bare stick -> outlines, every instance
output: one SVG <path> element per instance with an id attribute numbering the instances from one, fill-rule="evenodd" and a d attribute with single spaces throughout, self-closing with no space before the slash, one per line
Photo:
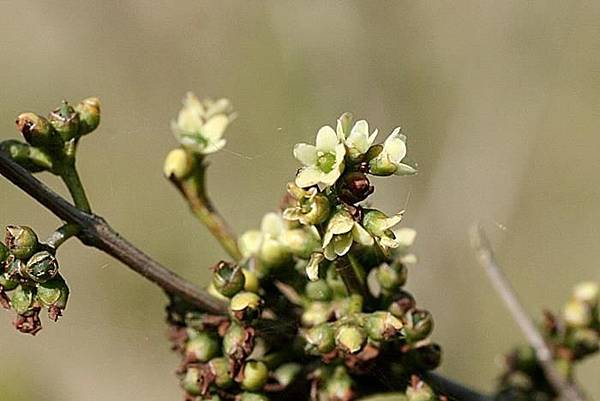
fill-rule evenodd
<path id="1" fill-rule="evenodd" d="M 168 293 L 178 295 L 198 308 L 210 313 L 222 314 L 226 312 L 226 304 L 182 278 L 145 254 L 112 229 L 102 217 L 83 212 L 54 192 L 34 177 L 25 169 L 10 159 L 4 152 L 0 152 L 0 173 L 64 221 L 76 225 L 80 228 L 77 237 L 85 244 L 101 250 L 119 260 L 135 271 L 162 288 Z"/>
<path id="2" fill-rule="evenodd" d="M 495 259 L 491 245 L 482 227 L 478 224 L 471 229 L 471 243 L 480 264 L 485 270 L 490 280 L 511 313 L 515 321 L 521 329 L 530 345 L 534 348 L 537 358 L 550 384 L 561 398 L 572 401 L 583 401 L 582 397 L 572 382 L 568 381 L 554 366 L 552 353 L 544 339 L 520 302 L 514 290 Z"/>

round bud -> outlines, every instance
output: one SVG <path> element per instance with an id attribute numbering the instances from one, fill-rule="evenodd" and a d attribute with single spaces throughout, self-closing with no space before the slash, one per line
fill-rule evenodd
<path id="1" fill-rule="evenodd" d="M 167 156 L 164 163 L 163 170 L 165 177 L 179 181 L 185 179 L 192 173 L 195 164 L 195 160 L 193 156 L 185 150 L 181 148 L 177 148 L 170 151 Z"/>
<path id="2" fill-rule="evenodd" d="M 274 371 L 273 375 L 280 385 L 285 387 L 294 381 L 302 369 L 301 365 L 297 363 L 285 363 L 280 366 Z"/>
<path id="3" fill-rule="evenodd" d="M 326 281 L 322 279 L 315 281 L 309 281 L 306 285 L 306 296 L 312 300 L 317 301 L 327 301 L 331 300 L 333 293 L 330 287 L 328 286 Z"/>
<path id="4" fill-rule="evenodd" d="M 77 106 L 76 104 L 75 109 L 79 115 L 79 135 L 85 135 L 91 132 L 97 128 L 100 122 L 100 100 L 96 97 L 92 97 L 82 100 Z"/>
<path id="5" fill-rule="evenodd" d="M 377 268 L 376 272 L 376 276 L 377 280 L 382 288 L 388 291 L 393 291 L 401 285 L 402 279 L 398 271 L 386 263 L 384 263 Z"/>
<path id="6" fill-rule="evenodd" d="M 37 285 L 37 299 L 43 306 L 57 308 L 61 310 L 65 309 L 66 307 L 69 295 L 69 288 L 61 275 L 59 274 L 51 280 Z"/>
<path id="7" fill-rule="evenodd" d="M 380 312 L 375 312 L 368 315 L 365 322 L 365 329 L 369 338 L 375 341 L 387 341 L 401 334 L 401 329 L 404 327 L 401 321 L 389 312 L 385 312 L 379 311 Z"/>
<path id="8" fill-rule="evenodd" d="M 261 389 L 267 381 L 269 372 L 267 367 L 264 362 L 260 361 L 249 360 L 245 364 L 243 370 L 243 378 L 241 383 L 241 387 L 246 390 L 255 391 Z"/>
<path id="9" fill-rule="evenodd" d="M 309 329 L 304 332 L 304 337 L 307 343 L 306 346 L 306 351 L 312 354 L 325 354 L 334 350 L 335 346 L 335 329 L 329 324 L 323 323 Z"/>
<path id="10" fill-rule="evenodd" d="M 337 366 L 334 371 L 332 376 L 326 381 L 325 388 L 327 397 L 326 400 L 353 400 L 357 397 L 352 388 L 353 386 L 353 381 L 344 366 Z"/>
<path id="11" fill-rule="evenodd" d="M 62 140 L 66 142 L 78 136 L 79 132 L 79 115 L 72 106 L 71 106 L 65 101 L 63 101 L 62 105 L 50 113 L 48 120 L 56 132 L 61 136 Z"/>
<path id="12" fill-rule="evenodd" d="M 579 301 L 575 299 L 571 299 L 564 307 L 563 312 L 563 317 L 568 325 L 574 327 L 586 327 L 590 325 L 593 319 L 592 315 L 592 311 L 590 305 Z"/>
<path id="13" fill-rule="evenodd" d="M 312 232 L 303 228 L 296 228 L 298 229 L 286 230 L 281 234 L 281 240 L 295 256 L 304 259 L 308 259 L 315 250 L 319 248 L 320 244 L 319 238 Z"/>
<path id="14" fill-rule="evenodd" d="M 1 290 L 6 291 L 10 291 L 14 289 L 19 285 L 18 281 L 14 280 L 9 277 L 7 273 L 1 273 L 0 276 L 0 286 Z"/>
<path id="15" fill-rule="evenodd" d="M 257 276 L 256 273 L 250 270 L 246 269 L 242 269 L 243 274 L 245 279 L 244 290 L 249 292 L 258 293 L 258 292 L 260 288 L 260 284 Z"/>
<path id="16" fill-rule="evenodd" d="M 281 241 L 275 239 L 264 237 L 258 255 L 261 262 L 265 264 L 266 266 L 274 268 L 280 267 L 288 263 L 292 257 L 290 249 Z"/>
<path id="17" fill-rule="evenodd" d="M 24 272 L 26 277 L 38 283 L 46 282 L 55 277 L 58 272 L 59 266 L 57 260 L 54 255 L 53 255 L 47 251 L 41 251 L 34 254 L 27 262 Z"/>
<path id="18" fill-rule="evenodd" d="M 332 309 L 330 304 L 325 302 L 314 301 L 309 304 L 304 310 L 301 317 L 301 320 L 304 326 L 315 326 L 328 321 L 332 316 Z"/>
<path id="19" fill-rule="evenodd" d="M 5 242 L 11 253 L 18 259 L 27 259 L 34 254 L 38 246 L 38 239 L 36 234 L 30 227 L 24 226 L 16 226 L 12 225 L 6 227 L 6 233 Z"/>
<path id="20" fill-rule="evenodd" d="M 361 172 L 350 172 L 352 173 L 345 174 L 339 182 L 338 189 L 338 196 L 343 201 L 350 204 L 355 204 L 364 200 L 374 192 L 374 188 L 365 174 Z"/>
<path id="21" fill-rule="evenodd" d="M 236 294 L 230 301 L 229 309 L 233 317 L 241 321 L 248 321 L 257 318 L 260 314 L 263 302 L 261 298 L 257 294 L 250 292 L 243 291 Z"/>
<path id="22" fill-rule="evenodd" d="M 254 336 L 243 327 L 233 321 L 229 326 L 223 338 L 223 354 L 237 360 L 241 360 L 248 356 L 251 353 L 254 346 Z"/>
<path id="23" fill-rule="evenodd" d="M 266 395 L 261 393 L 247 392 L 242 392 L 240 396 L 240 401 L 269 401 L 269 399 Z"/>
<path id="24" fill-rule="evenodd" d="M 21 315 L 26 313 L 32 307 L 34 294 L 34 289 L 30 287 L 26 287 L 19 285 L 10 293 L 10 298 L 11 306 L 17 314 Z"/>
<path id="25" fill-rule="evenodd" d="M 424 339 L 430 335 L 433 329 L 433 318 L 430 312 L 423 310 L 414 310 L 407 315 L 408 322 L 404 327 L 405 334 L 408 342 L 413 343 Z"/>
<path id="26" fill-rule="evenodd" d="M 62 144 L 62 140 L 60 136 L 53 128 L 48 120 L 34 113 L 22 113 L 17 117 L 16 124 L 17 128 L 28 143 L 34 146 L 49 147 L 57 146 Z"/>
<path id="27" fill-rule="evenodd" d="M 220 358 L 215 358 L 209 361 L 208 365 L 215 378 L 215 383 L 218 387 L 223 388 L 227 388 L 233 384 L 233 379 L 232 375 L 230 371 L 230 365 L 228 359 L 224 357 L 218 357 Z"/>
<path id="28" fill-rule="evenodd" d="M 388 311 L 398 318 L 403 318 L 409 311 L 414 309 L 416 305 L 416 302 L 413 296 L 409 293 L 405 291 L 401 290 L 395 295 L 394 300 L 388 307 Z"/>
<path id="29" fill-rule="evenodd" d="M 245 276 L 240 266 L 236 264 L 221 261 L 212 269 L 214 270 L 212 280 L 214 287 L 223 295 L 230 298 L 245 288 Z"/>
<path id="30" fill-rule="evenodd" d="M 342 351 L 350 353 L 357 353 L 362 349 L 366 342 L 367 338 L 366 334 L 362 328 L 353 324 L 344 324 L 337 329 L 335 341 L 338 346 Z"/>
<path id="31" fill-rule="evenodd" d="M 200 332 L 186 343 L 185 351 L 186 359 L 190 362 L 206 362 L 215 357 L 219 354 L 219 344 L 216 338 L 211 334 L 204 332 Z"/>
<path id="32" fill-rule="evenodd" d="M 184 390 L 189 394 L 194 396 L 198 396 L 202 394 L 202 390 L 200 386 L 200 371 L 197 367 L 191 366 L 187 368 L 184 376 L 181 381 L 181 385 Z"/>
<path id="33" fill-rule="evenodd" d="M 423 381 L 413 376 L 413 381 L 411 385 L 407 387 L 406 391 L 406 395 L 409 401 L 436 401 L 437 398 L 433 390 Z"/>

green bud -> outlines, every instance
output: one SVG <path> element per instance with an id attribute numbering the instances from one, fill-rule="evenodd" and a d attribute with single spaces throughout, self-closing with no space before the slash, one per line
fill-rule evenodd
<path id="1" fill-rule="evenodd" d="M 362 349 L 366 342 L 367 338 L 366 334 L 362 328 L 353 324 L 344 324 L 337 329 L 335 338 L 336 344 L 340 347 L 342 351 L 350 353 L 357 353 Z"/>
<path id="2" fill-rule="evenodd" d="M 326 381 L 325 389 L 327 394 L 327 400 L 352 400 L 356 398 L 353 390 L 353 382 L 349 374 L 343 366 L 337 366 L 334 371 L 333 375 Z"/>
<path id="3" fill-rule="evenodd" d="M 52 171 L 53 167 L 53 162 L 50 156 L 41 149 L 16 140 L 7 140 L 0 143 L 0 150 L 8 154 L 11 159 L 29 171 L 33 173 L 44 171 Z"/>
<path id="4" fill-rule="evenodd" d="M 353 121 L 353 117 L 352 113 L 348 112 L 344 112 L 338 119 L 338 124 L 337 128 L 338 134 L 341 133 L 346 137 L 350 134 L 352 126 Z"/>
<path id="5" fill-rule="evenodd" d="M 16 226 L 12 225 L 6 227 L 6 233 L 5 242 L 11 253 L 18 259 L 27 259 L 34 254 L 38 246 L 38 239 L 36 234 L 30 227 L 24 226 Z"/>
<path id="6" fill-rule="evenodd" d="M 269 401 L 269 399 L 266 395 L 261 393 L 247 392 L 242 392 L 240 396 L 240 401 Z"/>
<path id="7" fill-rule="evenodd" d="M 233 379 L 228 358 L 222 357 L 211 359 L 208 365 L 211 371 L 215 377 L 215 383 L 218 387 L 223 388 L 227 388 L 233 384 Z"/>
<path id="8" fill-rule="evenodd" d="M 17 128 L 22 134 L 26 141 L 33 146 L 46 147 L 50 147 L 57 146 L 62 144 L 62 140 L 60 136 L 53 128 L 48 120 L 34 113 L 22 113 L 17 117 L 16 124 Z"/>
<path id="9" fill-rule="evenodd" d="M 97 128 L 100 122 L 100 100 L 96 97 L 92 97 L 82 100 L 77 106 L 76 104 L 75 109 L 79 115 L 79 135 L 85 135 L 91 132 Z"/>
<path id="10" fill-rule="evenodd" d="M 308 259 L 314 251 L 320 247 L 320 240 L 313 232 L 303 228 L 296 228 L 298 229 L 287 230 L 283 232 L 280 239 L 289 249 L 294 255 L 304 259 Z"/>
<path id="11" fill-rule="evenodd" d="M 12 280 L 17 280 L 21 279 L 21 272 L 24 272 L 25 268 L 25 264 L 22 260 L 18 259 L 17 260 L 14 256 L 10 256 L 5 263 L 5 273 L 8 278 Z"/>
<path id="12" fill-rule="evenodd" d="M 188 341 L 185 348 L 186 360 L 190 362 L 206 362 L 219 355 L 219 344 L 216 338 L 212 335 L 206 332 L 200 332 L 193 338 Z"/>
<path id="13" fill-rule="evenodd" d="M 249 292 L 258 293 L 258 292 L 260 288 L 260 284 L 257 276 L 256 273 L 250 270 L 246 269 L 242 269 L 243 274 L 245 279 L 244 290 Z"/>
<path id="14" fill-rule="evenodd" d="M 433 319 L 431 313 L 425 310 L 415 310 L 407 314 L 408 321 L 404 328 L 407 339 L 409 342 L 413 343 L 424 339 L 430 335 L 433 329 Z"/>
<path id="15" fill-rule="evenodd" d="M 9 257 L 10 253 L 7 247 L 5 246 L 3 242 L 0 242 L 0 270 L 2 267 L 2 262 L 3 262 Z"/>
<path id="16" fill-rule="evenodd" d="M 395 316 L 399 318 L 405 317 L 407 313 L 415 308 L 416 304 L 414 297 L 409 293 L 405 291 L 401 290 L 394 296 L 394 301 L 389 305 L 388 310 L 390 312 Z"/>
<path id="17" fill-rule="evenodd" d="M 61 136 L 62 140 L 66 142 L 78 136 L 79 132 L 79 115 L 72 106 L 71 106 L 65 101 L 63 101 L 61 106 L 50 113 L 48 120 L 56 132 Z"/>
<path id="18" fill-rule="evenodd" d="M 307 343 L 306 346 L 306 351 L 312 354 L 326 354 L 334 350 L 335 346 L 335 329 L 329 324 L 323 323 L 304 331 L 304 337 Z"/>
<path id="19" fill-rule="evenodd" d="M 284 210 L 283 217 L 288 220 L 294 221 L 298 221 L 303 225 L 307 226 L 316 225 L 323 223 L 329 218 L 331 207 L 329 200 L 324 194 L 318 192 L 316 188 L 306 190 L 299 187 L 294 183 L 288 183 L 287 188 L 288 192 L 296 201 L 294 205 Z"/>
<path id="20" fill-rule="evenodd" d="M 54 255 L 53 255 L 47 251 L 41 251 L 34 254 L 27 262 L 24 272 L 26 277 L 38 283 L 43 283 L 55 277 L 58 272 L 59 266 L 57 260 Z"/>
<path id="21" fill-rule="evenodd" d="M 0 286 L 2 290 L 6 291 L 10 291 L 14 289 L 18 286 L 19 282 L 10 278 L 7 273 L 1 273 L 0 276 Z"/>
<path id="22" fill-rule="evenodd" d="M 229 326 L 223 338 L 223 354 L 236 360 L 241 360 L 248 356 L 251 353 L 254 346 L 254 337 L 252 333 L 247 331 L 244 327 L 234 322 L 232 322 Z"/>
<path id="23" fill-rule="evenodd" d="M 268 369 L 264 362 L 258 361 L 250 360 L 245 363 L 243 370 L 243 378 L 241 383 L 241 387 L 246 390 L 253 391 L 258 390 L 262 388 L 266 382 L 268 378 Z"/>
<path id="24" fill-rule="evenodd" d="M 214 270 L 212 281 L 215 288 L 223 295 L 230 298 L 245 288 L 245 276 L 240 266 L 236 264 L 221 261 L 213 268 Z"/>
<path id="25" fill-rule="evenodd" d="M 165 177 L 179 181 L 189 177 L 194 169 L 195 159 L 192 154 L 181 148 L 177 148 L 170 151 L 167 156 L 164 163 L 163 170 Z"/>
<path id="26" fill-rule="evenodd" d="M 182 388 L 189 394 L 194 396 L 198 396 L 202 394 L 202 390 L 200 386 L 200 381 L 201 377 L 199 369 L 193 366 L 187 368 L 184 378 L 182 378 L 181 383 Z"/>
<path id="27" fill-rule="evenodd" d="M 377 271 L 376 276 L 378 281 L 382 288 L 388 291 L 392 291 L 401 286 L 402 278 L 398 272 L 393 268 L 386 263 L 380 265 Z"/>
<path id="28" fill-rule="evenodd" d="M 273 374 L 275 378 L 282 386 L 286 387 L 295 380 L 297 376 L 301 373 L 302 369 L 301 365 L 297 363 L 285 363 L 276 369 Z"/>
<path id="29" fill-rule="evenodd" d="M 433 390 L 423 381 L 413 376 L 411 385 L 407 387 L 406 392 L 407 397 L 409 401 L 433 401 L 438 400 Z"/>
<path id="30" fill-rule="evenodd" d="M 61 310 L 65 309 L 66 307 L 69 295 L 69 289 L 62 276 L 59 274 L 51 280 L 37 285 L 37 298 L 42 305 L 46 307 L 52 307 Z"/>
<path id="31" fill-rule="evenodd" d="M 241 321 L 248 321 L 257 318 L 260 314 L 262 307 L 263 301 L 257 294 L 250 292 L 243 291 L 238 293 L 231 299 L 229 307 L 232 316 Z"/>
<path id="32" fill-rule="evenodd" d="M 309 281 L 306 285 L 306 296 L 312 300 L 317 301 L 327 301 L 331 300 L 333 293 L 330 287 L 328 286 L 326 281 L 322 279 L 315 281 Z"/>
<path id="33" fill-rule="evenodd" d="M 567 325 L 574 327 L 586 327 L 590 325 L 593 319 L 592 315 L 592 311 L 591 306 L 587 304 L 579 301 L 575 299 L 571 299 L 564 307 L 563 312 L 563 317 Z"/>
<path id="34" fill-rule="evenodd" d="M 301 317 L 301 320 L 304 326 L 315 326 L 328 321 L 332 316 L 332 309 L 330 304 L 325 302 L 314 301 L 309 304 L 304 310 Z"/>
<path id="35" fill-rule="evenodd" d="M 380 312 L 375 312 L 368 315 L 365 322 L 365 329 L 370 339 L 376 341 L 386 341 L 400 335 L 403 325 L 401 321 L 389 312 L 385 312 L 379 311 Z"/>
<path id="36" fill-rule="evenodd" d="M 34 292 L 33 288 L 29 287 L 24 287 L 19 285 L 10 293 L 10 297 L 11 305 L 15 312 L 20 315 L 24 314 L 29 311 L 32 306 L 33 302 Z"/>
<path id="37" fill-rule="evenodd" d="M 275 268 L 280 267 L 288 263 L 291 259 L 291 251 L 285 244 L 278 240 L 265 237 L 262 242 L 258 255 L 260 261 L 269 267 Z"/>

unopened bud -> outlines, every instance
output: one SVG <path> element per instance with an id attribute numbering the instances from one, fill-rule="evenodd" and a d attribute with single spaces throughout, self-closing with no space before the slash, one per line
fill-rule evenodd
<path id="1" fill-rule="evenodd" d="M 371 340 L 378 341 L 386 341 L 391 339 L 400 335 L 403 325 L 401 321 L 389 312 L 384 312 L 380 311 L 369 314 L 366 319 L 365 326 L 367 334 Z"/>
<path id="2" fill-rule="evenodd" d="M 294 255 L 307 260 L 315 250 L 319 248 L 320 244 L 320 240 L 313 232 L 303 228 L 299 228 L 297 229 L 287 230 L 282 233 L 281 240 L 289 249 Z"/>
<path id="3" fill-rule="evenodd" d="M 411 385 L 407 387 L 406 391 L 406 395 L 409 401 L 433 401 L 437 398 L 433 390 L 423 381 L 415 376 L 413 376 Z"/>
<path id="4" fill-rule="evenodd" d="M 7 140 L 0 143 L 0 150 L 8 154 L 11 159 L 29 171 L 33 173 L 44 171 L 51 171 L 53 168 L 53 161 L 43 149 L 34 147 L 28 144 L 15 140 Z"/>
<path id="5" fill-rule="evenodd" d="M 333 294 L 331 288 L 327 284 L 325 280 L 321 279 L 316 281 L 309 281 L 306 285 L 306 296 L 312 300 L 317 301 L 327 301 L 331 300 Z"/>
<path id="6" fill-rule="evenodd" d="M 206 362 L 215 357 L 219 354 L 219 344 L 216 338 L 212 335 L 206 332 L 201 332 L 197 335 L 189 340 L 186 345 L 185 352 L 187 361 L 192 362 Z"/>
<path id="7" fill-rule="evenodd" d="M 57 260 L 54 255 L 53 255 L 47 251 L 41 251 L 36 253 L 27 261 L 24 272 L 26 277 L 38 283 L 43 283 L 55 277 L 58 272 L 59 266 Z"/>
<path id="8" fill-rule="evenodd" d="M 22 315 L 31 309 L 33 303 L 34 289 L 30 287 L 26 287 L 19 285 L 10 293 L 10 299 L 11 305 L 17 314 Z"/>
<path id="9" fill-rule="evenodd" d="M 595 282 L 589 281 L 578 284 L 573 291 L 573 295 L 574 299 L 587 304 L 594 307 L 598 304 L 600 297 L 600 285 Z"/>
<path id="10" fill-rule="evenodd" d="M 254 345 L 254 338 L 253 331 L 249 331 L 242 326 L 234 322 L 232 322 L 229 326 L 223 338 L 223 353 L 227 356 L 236 360 L 240 361 L 247 357 L 252 352 Z"/>
<path id="11" fill-rule="evenodd" d="M 260 314 L 262 307 L 263 301 L 257 294 L 250 292 L 243 291 L 238 293 L 231 299 L 229 307 L 232 315 L 237 319 L 241 321 L 249 321 L 257 318 Z"/>
<path id="12" fill-rule="evenodd" d="M 72 106 L 71 106 L 65 101 L 63 101 L 62 105 L 50 113 L 48 120 L 56 132 L 61 136 L 62 140 L 66 142 L 78 136 L 79 132 L 79 115 Z"/>
<path id="13" fill-rule="evenodd" d="M 386 263 L 384 263 L 377 268 L 376 276 L 378 281 L 382 288 L 388 291 L 392 291 L 399 287 L 404 283 L 405 279 L 398 271 Z"/>
<path id="14" fill-rule="evenodd" d="M 236 264 L 221 261 L 214 267 L 214 271 L 212 279 L 212 282 L 215 288 L 223 295 L 230 298 L 245 288 L 245 276 L 240 266 Z"/>
<path id="15" fill-rule="evenodd" d="M 170 151 L 167 156 L 164 163 L 163 170 L 165 177 L 179 181 L 188 177 L 193 170 L 195 164 L 195 160 L 192 154 L 181 148 L 177 148 Z"/>
<path id="16" fill-rule="evenodd" d="M 563 310 L 563 317 L 568 325 L 574 327 L 585 327 L 589 326 L 592 321 L 592 312 L 591 308 L 588 304 L 579 301 L 575 299 L 571 299 L 565 306 Z"/>
<path id="17" fill-rule="evenodd" d="M 374 188 L 365 174 L 361 172 L 351 172 L 346 174 L 339 180 L 338 193 L 339 198 L 343 201 L 350 204 L 355 204 L 364 200 L 374 192 Z"/>
<path id="18" fill-rule="evenodd" d="M 273 373 L 273 375 L 280 385 L 286 387 L 295 380 L 302 370 L 302 366 L 297 363 L 285 363 L 276 369 Z"/>
<path id="19" fill-rule="evenodd" d="M 0 284 L 1 290 L 6 291 L 10 291 L 14 289 L 18 286 L 19 282 L 9 277 L 7 273 L 0 273 Z"/>
<path id="20" fill-rule="evenodd" d="M 407 339 L 409 342 L 413 343 L 424 339 L 430 335 L 433 329 L 433 319 L 430 312 L 423 310 L 414 310 L 408 314 L 408 321 L 404 328 Z"/>
<path id="21" fill-rule="evenodd" d="M 260 288 L 260 284 L 257 276 L 256 273 L 250 270 L 246 269 L 242 269 L 245 278 L 244 291 L 252 292 L 257 294 Z"/>
<path id="22" fill-rule="evenodd" d="M 264 362 L 258 361 L 250 360 L 245 363 L 243 370 L 243 378 L 241 383 L 241 387 L 246 390 L 254 391 L 258 390 L 262 388 L 266 382 L 268 378 L 268 369 Z"/>
<path id="23" fill-rule="evenodd" d="M 79 115 L 79 135 L 85 135 L 91 132 L 97 128 L 100 122 L 100 100 L 96 97 L 91 97 L 83 100 L 75 106 L 75 109 Z"/>
<path id="24" fill-rule="evenodd" d="M 48 308 L 49 312 L 49 316 L 52 320 L 56 321 L 66 307 L 69 295 L 69 289 L 66 283 L 60 274 L 59 274 L 51 280 L 44 283 L 39 283 L 37 286 L 37 300 L 44 306 Z"/>
<path id="25" fill-rule="evenodd" d="M 228 359 L 224 357 L 214 358 L 215 359 L 210 360 L 208 364 L 210 369 L 214 376 L 214 380 L 216 385 L 221 388 L 225 388 L 230 387 L 233 383 L 233 379 L 232 374 L 230 370 L 230 365 Z"/>
<path id="26" fill-rule="evenodd" d="M 239 401 L 269 401 L 269 399 L 265 394 L 252 392 L 242 392 L 240 396 Z"/>
<path id="27" fill-rule="evenodd" d="M 325 388 L 326 392 L 327 400 L 349 401 L 355 399 L 356 395 L 353 389 L 353 381 L 343 366 L 337 366 L 333 374 L 326 382 Z"/>
<path id="28" fill-rule="evenodd" d="M 336 332 L 336 336 L 335 340 L 339 348 L 344 351 L 350 353 L 356 353 L 360 351 L 363 347 L 366 342 L 367 338 L 366 334 L 363 329 L 358 326 L 351 324 L 344 324 L 338 328 Z"/>
<path id="29" fill-rule="evenodd" d="M 306 351 L 311 354 L 326 354 L 334 350 L 335 346 L 335 329 L 329 324 L 323 323 L 309 329 L 304 333 L 304 337 L 307 343 L 306 346 Z"/>
<path id="30" fill-rule="evenodd" d="M 309 304 L 304 310 L 302 314 L 301 319 L 303 325 L 308 326 L 315 326 L 328 321 L 332 315 L 332 309 L 329 303 L 325 302 L 314 301 Z"/>
<path id="31" fill-rule="evenodd" d="M 16 124 L 17 128 L 22 134 L 26 141 L 33 146 L 48 147 L 56 146 L 61 144 L 62 140 L 60 136 L 53 128 L 48 120 L 34 113 L 22 113 L 17 117 Z"/>
<path id="32" fill-rule="evenodd" d="M 181 383 L 182 388 L 189 394 L 193 396 L 198 396 L 202 394 L 202 390 L 200 385 L 201 377 L 200 371 L 197 367 L 189 366 L 186 371 L 185 376 L 182 378 Z"/>
<path id="33" fill-rule="evenodd" d="M 390 305 L 388 309 L 393 315 L 399 318 L 403 318 L 407 313 L 415 308 L 416 304 L 414 297 L 409 293 L 405 291 L 401 290 L 395 295 L 394 300 Z"/>
<path id="34" fill-rule="evenodd" d="M 18 259 L 27 259 L 34 254 L 38 246 L 38 239 L 36 234 L 30 227 L 24 226 L 6 226 L 6 233 L 5 242 L 11 253 Z"/>

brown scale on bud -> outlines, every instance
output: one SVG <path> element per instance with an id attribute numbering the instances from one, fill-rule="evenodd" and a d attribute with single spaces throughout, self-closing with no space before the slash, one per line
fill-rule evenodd
<path id="1" fill-rule="evenodd" d="M 355 204 L 364 200 L 374 192 L 374 188 L 365 174 L 361 172 L 352 172 L 343 176 L 339 182 L 338 187 L 338 195 L 339 199 L 348 204 Z"/>
<path id="2" fill-rule="evenodd" d="M 40 307 L 35 307 L 23 314 L 19 314 L 16 319 L 14 323 L 15 328 L 20 332 L 26 334 L 36 335 L 42 328 L 41 321 L 39 317 Z"/>

